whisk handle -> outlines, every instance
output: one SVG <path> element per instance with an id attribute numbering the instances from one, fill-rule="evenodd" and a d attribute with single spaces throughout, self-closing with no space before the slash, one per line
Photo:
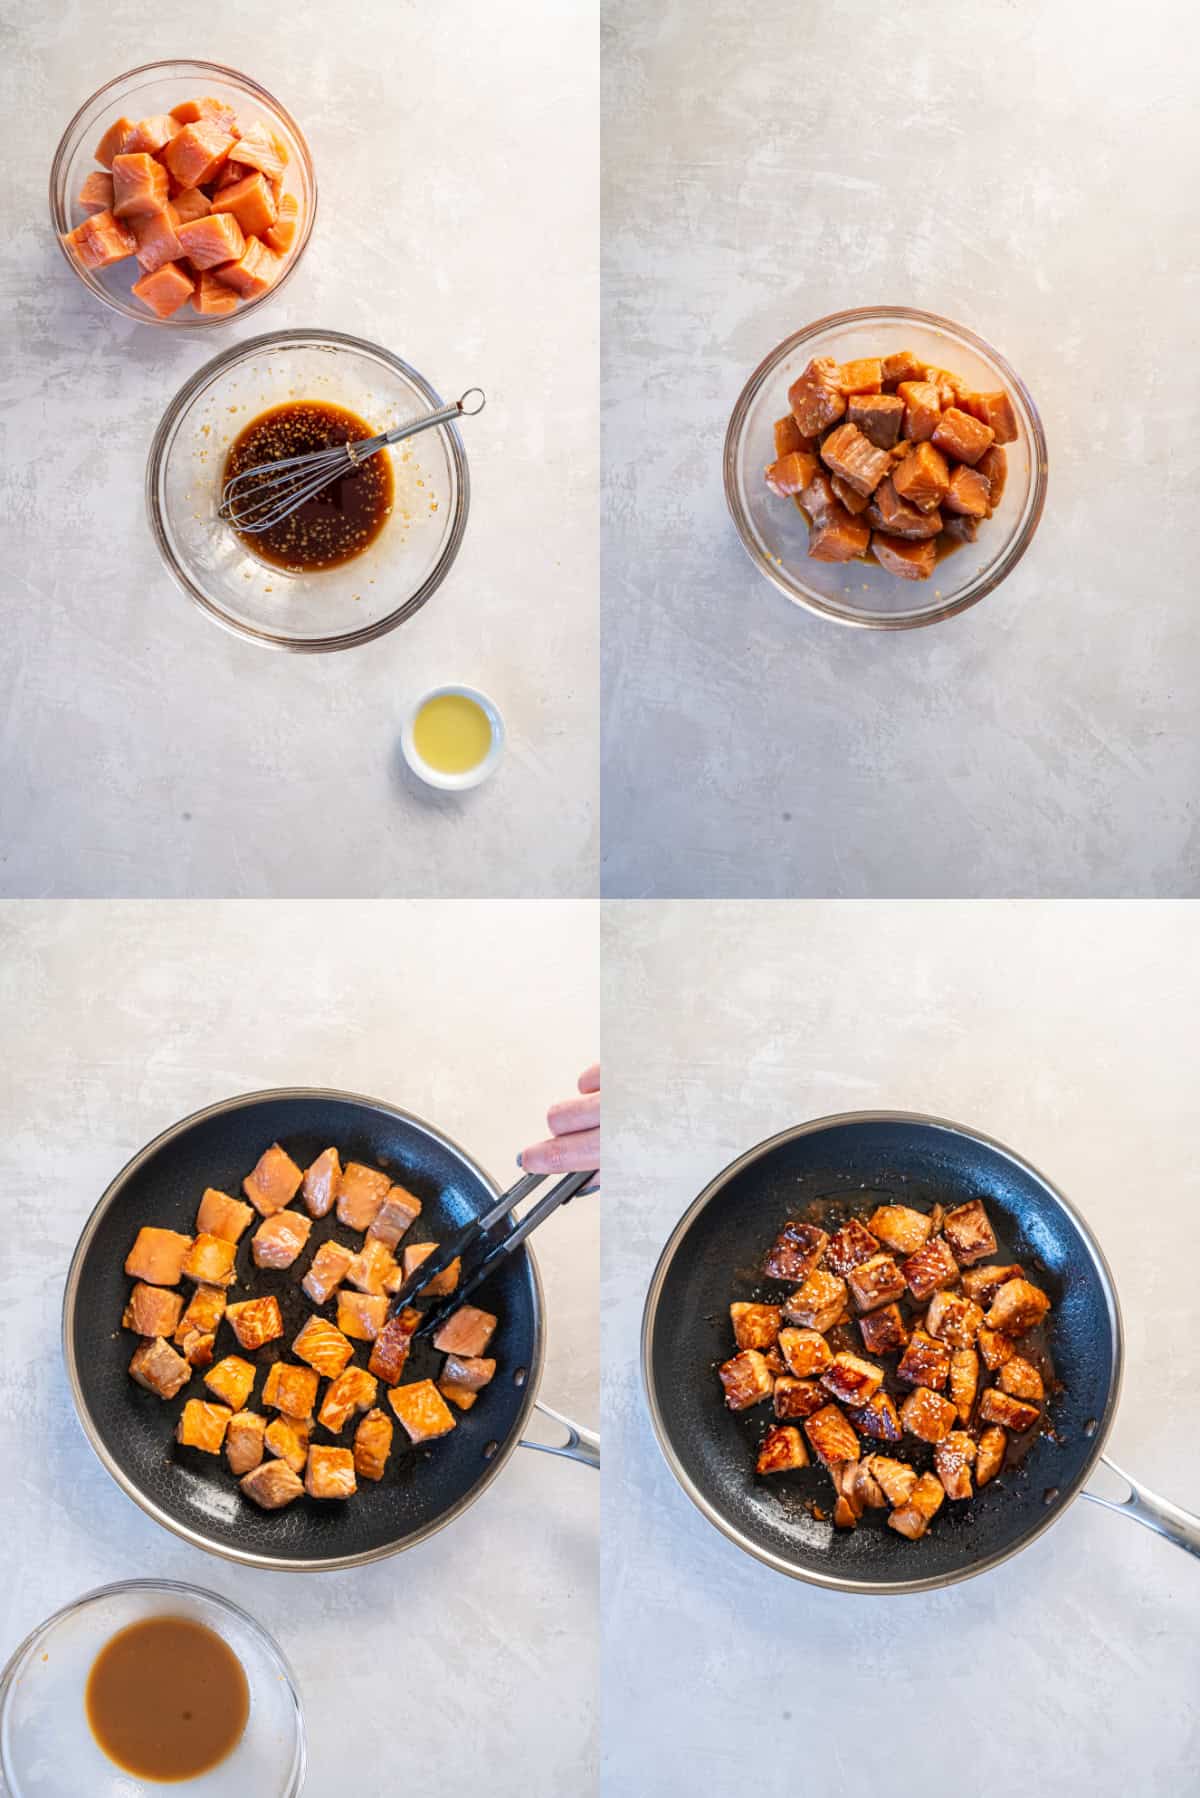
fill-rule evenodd
<path id="1" fill-rule="evenodd" d="M 458 400 L 439 410 L 402 424 L 373 438 L 348 446 L 353 460 L 374 454 L 380 448 L 398 443 L 429 429 L 454 421 L 461 417 L 478 415 L 486 403 L 486 397 L 480 388 L 468 389 Z"/>

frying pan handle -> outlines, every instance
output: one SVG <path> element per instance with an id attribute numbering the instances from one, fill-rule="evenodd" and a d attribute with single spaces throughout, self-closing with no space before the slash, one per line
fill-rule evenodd
<path id="1" fill-rule="evenodd" d="M 1106 1498 L 1085 1488 L 1081 1496 L 1112 1510 L 1127 1515 L 1195 1556 L 1200 1557 L 1200 1516 L 1188 1512 L 1144 1488 L 1114 1463 L 1106 1454 L 1100 1460 L 1129 1487 L 1129 1497 L 1120 1501 Z"/>
<path id="2" fill-rule="evenodd" d="M 560 1445 L 539 1442 L 532 1439 L 522 1438 L 520 1446 L 572 1459 L 599 1471 L 600 1465 L 600 1440 L 597 1434 L 569 1420 L 537 1399 L 534 1406 L 539 1412 L 559 1425 L 566 1433 L 567 1441 Z"/>

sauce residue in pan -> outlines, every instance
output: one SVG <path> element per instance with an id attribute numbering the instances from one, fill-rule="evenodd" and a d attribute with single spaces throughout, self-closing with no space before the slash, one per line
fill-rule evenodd
<path id="1" fill-rule="evenodd" d="M 385 448 L 343 473 L 276 527 L 261 533 L 236 532 L 241 542 L 259 559 L 294 573 L 326 570 L 341 566 L 366 551 L 381 533 L 393 509 L 394 480 L 390 454 Z M 251 468 L 368 439 L 378 432 L 355 412 L 323 401 L 303 400 L 278 405 L 259 415 L 240 433 L 228 452 L 222 485 Z"/>
<path id="2" fill-rule="evenodd" d="M 249 1688 L 242 1664 L 216 1632 L 184 1616 L 152 1616 L 113 1635 L 93 1663 L 86 1686 L 85 1709 L 92 1733 L 105 1755 L 125 1772 L 165 1782 L 191 1779 L 213 1768 L 230 1754 L 242 1737 L 249 1713 Z"/>

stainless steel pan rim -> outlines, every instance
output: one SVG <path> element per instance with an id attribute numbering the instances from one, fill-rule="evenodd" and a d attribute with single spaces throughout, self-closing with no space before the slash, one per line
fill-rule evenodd
<path id="1" fill-rule="evenodd" d="M 786 1576 L 833 1590 L 863 1594 L 899 1595 L 940 1589 L 991 1570 L 1030 1544 L 1060 1518 L 1080 1492 L 1102 1453 L 1117 1408 L 1123 1375 L 1124 1333 L 1115 1285 L 1107 1260 L 1084 1219 L 1053 1182 L 1023 1156 L 979 1130 L 939 1117 L 911 1111 L 879 1109 L 833 1114 L 787 1128 L 743 1153 L 711 1180 L 677 1222 L 659 1258 L 645 1301 L 641 1340 L 642 1379 L 652 1424 L 662 1453 L 675 1478 L 697 1509 L 739 1548 Z M 652 1373 L 652 1343 L 662 1288 L 680 1244 L 693 1221 L 738 1173 L 782 1144 L 831 1128 L 863 1123 L 909 1123 L 939 1129 L 983 1145 L 1034 1177 L 1069 1217 L 1093 1263 L 1106 1298 L 1113 1341 L 1113 1375 L 1107 1401 L 1090 1450 L 1078 1472 L 1040 1523 L 1017 1542 L 951 1573 L 899 1582 L 868 1581 L 804 1569 L 763 1547 L 730 1522 L 688 1475 L 674 1449 Z"/>
<path id="2" fill-rule="evenodd" d="M 437 1533 L 470 1507 L 494 1480 L 517 1447 L 537 1400 L 545 1354 L 544 1291 L 533 1248 L 526 1244 L 534 1288 L 534 1344 L 520 1411 L 506 1442 L 497 1451 L 476 1485 L 438 1518 L 397 1541 L 353 1555 L 313 1559 L 271 1557 L 232 1548 L 180 1523 L 150 1500 L 126 1474 L 99 1437 L 84 1396 L 73 1346 L 73 1325 L 83 1261 L 97 1227 L 130 1176 L 158 1150 L 196 1124 L 258 1103 L 292 1099 L 338 1100 L 371 1107 L 387 1113 L 449 1150 L 495 1199 L 501 1188 L 459 1144 L 421 1119 L 388 1102 L 339 1089 L 297 1086 L 241 1094 L 200 1109 L 164 1130 L 132 1158 L 111 1181 L 89 1217 L 73 1254 L 64 1291 L 61 1326 L 63 1355 L 76 1412 L 91 1448 L 119 1487 L 159 1525 L 204 1551 L 243 1565 L 284 1572 L 334 1571 L 367 1564 L 407 1550 Z"/>

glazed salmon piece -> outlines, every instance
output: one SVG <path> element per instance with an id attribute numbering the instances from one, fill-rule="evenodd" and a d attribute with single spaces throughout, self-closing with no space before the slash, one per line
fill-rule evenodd
<path id="1" fill-rule="evenodd" d="M 246 1406 L 256 1378 L 256 1370 L 254 1364 L 236 1355 L 225 1356 L 203 1376 L 204 1384 L 216 1397 L 235 1411 L 240 1411 Z"/>
<path id="2" fill-rule="evenodd" d="M 283 1322 L 278 1302 L 274 1294 L 237 1303 L 227 1306 L 226 1316 L 241 1347 L 253 1352 L 284 1334 Z"/>
<path id="3" fill-rule="evenodd" d="M 185 101 L 171 109 L 170 117 L 182 126 L 206 120 L 219 124 L 230 135 L 238 135 L 237 115 L 233 108 L 215 96 L 206 96 Z"/>
<path id="4" fill-rule="evenodd" d="M 814 358 L 788 390 L 788 404 L 802 435 L 814 438 L 843 417 L 848 403 L 838 387 L 839 368 L 831 358 Z"/>
<path id="5" fill-rule="evenodd" d="M 243 1192 L 262 1216 L 268 1216 L 289 1204 L 301 1186 L 303 1176 L 300 1170 L 277 1142 L 263 1154 L 251 1174 L 243 1180 Z"/>
<path id="6" fill-rule="evenodd" d="M 191 1364 L 174 1351 L 163 1337 L 143 1338 L 130 1363 L 128 1371 L 132 1379 L 142 1387 L 164 1400 L 173 1399 L 192 1377 Z"/>
<path id="7" fill-rule="evenodd" d="M 1016 417 L 1010 398 L 1004 390 L 994 392 L 962 394 L 958 403 L 971 415 L 992 430 L 996 444 L 1003 444 L 1017 440 L 1018 432 Z"/>
<path id="8" fill-rule="evenodd" d="M 915 541 L 875 532 L 871 540 L 871 547 L 880 565 L 888 572 L 910 580 L 926 579 L 932 574 L 936 563 L 936 546 L 933 540 Z"/>
<path id="9" fill-rule="evenodd" d="M 368 1362 L 368 1371 L 390 1385 L 398 1382 L 407 1360 L 413 1336 L 422 1321 L 422 1313 L 413 1307 L 405 1307 L 399 1314 L 388 1318 L 375 1340 Z"/>
<path id="10" fill-rule="evenodd" d="M 797 450 L 784 455 L 765 469 L 765 480 L 768 487 L 779 496 L 784 497 L 802 493 L 818 470 L 819 464 L 816 456 L 809 451 Z"/>
<path id="11" fill-rule="evenodd" d="M 297 1474 L 303 1470 L 307 1456 L 311 1429 L 310 1423 L 304 1420 L 292 1419 L 282 1414 L 267 1424 L 264 1433 L 264 1446 L 269 1455 L 278 1458 Z"/>
<path id="12" fill-rule="evenodd" d="M 234 215 L 245 237 L 265 234 L 275 222 L 277 209 L 274 197 L 263 175 L 256 169 L 227 186 L 221 186 L 214 196 L 211 207 L 213 213 L 228 212 Z"/>
<path id="13" fill-rule="evenodd" d="M 951 405 L 942 415 L 931 440 L 937 448 L 961 462 L 973 466 L 990 446 L 993 440 L 991 428 L 958 407 Z"/>
<path id="14" fill-rule="evenodd" d="M 373 1342 L 379 1335 L 387 1319 L 389 1301 L 386 1295 L 339 1290 L 337 1294 L 337 1328 L 348 1338 Z"/>
<path id="15" fill-rule="evenodd" d="M 170 1337 L 177 1328 L 183 1307 L 183 1297 L 172 1290 L 139 1282 L 132 1289 L 122 1319 L 122 1326 L 143 1337 Z"/>
<path id="16" fill-rule="evenodd" d="M 775 421 L 773 428 L 776 460 L 781 459 L 794 452 L 813 449 L 813 440 L 803 436 L 793 415 L 789 412 L 785 417 Z M 298 214 L 298 203 L 293 195 L 286 195 L 280 206 L 281 217 L 285 200 L 291 200 Z M 273 243 L 272 247 L 279 249 L 280 245 Z"/>
<path id="17" fill-rule="evenodd" d="M 944 522 L 942 535 L 951 546 L 966 542 L 975 542 L 978 535 L 978 520 L 966 515 L 951 515 Z"/>
<path id="18" fill-rule="evenodd" d="M 170 173 L 183 189 L 210 184 L 220 172 L 235 142 L 234 137 L 213 120 L 203 119 L 197 122 L 185 125 L 167 145 L 163 152 L 163 160 Z"/>
<path id="19" fill-rule="evenodd" d="M 915 444 L 931 440 L 941 418 L 940 390 L 925 381 L 906 381 L 899 384 L 896 392 L 905 402 L 903 436 Z"/>
<path id="20" fill-rule="evenodd" d="M 180 226 L 178 236 L 183 252 L 199 271 L 224 263 L 236 262 L 245 252 L 246 243 L 236 218 L 230 213 L 215 211 Z"/>
<path id="21" fill-rule="evenodd" d="M 278 211 L 274 224 L 262 235 L 267 246 L 281 256 L 286 256 L 291 251 L 297 235 L 300 219 L 300 205 L 296 194 L 282 193 L 278 199 Z M 790 417 L 788 422 L 794 424 Z"/>
<path id="22" fill-rule="evenodd" d="M 821 450 L 821 458 L 829 469 L 865 497 L 869 497 L 890 469 L 891 462 L 887 452 L 874 446 L 855 425 L 847 421 L 837 426 L 824 440 Z"/>
<path id="23" fill-rule="evenodd" d="M 150 273 L 181 256 L 182 251 L 177 235 L 178 216 L 169 201 L 162 211 L 133 218 L 130 223 L 137 245 L 136 258 L 144 272 Z"/>
<path id="24" fill-rule="evenodd" d="M 64 234 L 62 241 L 85 268 L 98 269 L 108 266 L 136 253 L 137 243 L 132 231 L 127 224 L 106 210 L 86 219 L 70 233 Z"/>
<path id="25" fill-rule="evenodd" d="M 271 179 L 281 178 L 285 171 L 289 158 L 287 146 L 259 120 L 238 138 L 235 159 L 239 165 L 256 169 Z"/>
<path id="26" fill-rule="evenodd" d="M 303 1422 L 311 1419 L 315 1406 L 320 1379 L 314 1370 L 278 1361 L 268 1371 L 262 1393 L 262 1403 L 295 1421 Z"/>
<path id="27" fill-rule="evenodd" d="M 356 1431 L 353 1450 L 356 1475 L 377 1481 L 383 1478 L 393 1439 L 394 1429 L 392 1422 L 381 1409 L 372 1409 L 361 1421 Z"/>
<path id="28" fill-rule="evenodd" d="M 336 1201 L 341 1179 L 341 1165 L 338 1150 L 333 1146 L 323 1151 L 304 1173 L 302 1191 L 305 1205 L 311 1216 L 318 1218 L 326 1216 Z"/>
<path id="29" fill-rule="evenodd" d="M 354 1412 L 366 1412 L 376 1403 L 377 1379 L 361 1367 L 350 1366 L 329 1385 L 317 1419 L 323 1428 L 334 1434 L 339 1434 Z"/>
<path id="30" fill-rule="evenodd" d="M 240 1490 L 259 1507 L 268 1510 L 281 1509 L 303 1494 L 303 1484 L 295 1472 L 281 1460 L 269 1460 L 261 1463 L 239 1481 Z"/>
<path id="31" fill-rule="evenodd" d="M 200 1284 L 227 1287 L 236 1282 L 236 1244 L 216 1236 L 201 1233 L 195 1238 L 185 1257 L 182 1270 L 184 1277 Z M 178 274 L 173 265 L 167 265 L 167 269 L 159 272 Z M 191 284 L 186 275 L 182 277 L 191 292 Z M 133 292 L 137 292 L 142 283 L 134 284 Z M 148 276 L 144 280 L 155 280 L 157 276 Z"/>
<path id="32" fill-rule="evenodd" d="M 106 131 L 97 145 L 94 153 L 94 159 L 106 168 L 111 168 L 114 158 L 124 150 L 126 141 L 135 128 L 134 121 L 125 116 L 120 116 Z"/>
<path id="33" fill-rule="evenodd" d="M 986 517 L 990 509 L 990 485 L 987 479 L 978 469 L 959 464 L 954 470 L 951 476 L 949 488 L 941 503 L 946 512 L 968 515 L 977 519 Z"/>
<path id="34" fill-rule="evenodd" d="M 304 1480 L 306 1492 L 315 1499 L 343 1500 L 353 1496 L 356 1490 L 354 1458 L 350 1450 L 333 1446 L 315 1445 L 309 1451 Z"/>
<path id="35" fill-rule="evenodd" d="M 181 1279 L 185 1260 L 192 1245 L 193 1238 L 173 1231 L 145 1225 L 140 1229 L 124 1264 L 124 1272 L 130 1277 L 157 1286 L 176 1286 Z"/>
<path id="36" fill-rule="evenodd" d="M 326 1320 L 314 1315 L 309 1318 L 295 1339 L 292 1346 L 294 1354 L 321 1375 L 333 1378 L 342 1372 L 353 1357 L 353 1345 L 340 1330 Z"/>
<path id="37" fill-rule="evenodd" d="M 122 153 L 144 152 L 155 156 L 176 135 L 180 128 L 179 123 L 168 114 L 150 116 L 137 122 L 128 135 L 122 147 Z"/>
<path id="38" fill-rule="evenodd" d="M 227 316 L 237 311 L 240 303 L 237 295 L 220 281 L 213 270 L 207 269 L 199 272 L 192 298 L 193 309 L 202 315 Z"/>
<path id="39" fill-rule="evenodd" d="M 388 1401 L 412 1443 L 417 1444 L 447 1434 L 456 1427 L 456 1421 L 433 1381 L 429 1379 L 389 1389 Z"/>
<path id="40" fill-rule="evenodd" d="M 879 358 L 862 358 L 840 365 L 837 376 L 837 388 L 845 397 L 868 392 L 878 392 L 883 383 L 882 363 Z"/>
<path id="41" fill-rule="evenodd" d="M 1003 448 L 993 445 L 987 449 L 976 465 L 976 470 L 989 482 L 989 495 L 990 509 L 994 512 L 999 504 L 1005 489 L 1007 474 L 1007 458 Z"/>
<path id="42" fill-rule="evenodd" d="M 895 467 L 891 477 L 896 491 L 900 496 L 918 509 L 930 512 L 939 505 L 949 488 L 949 469 L 943 454 L 926 440 L 916 444 L 900 464 Z"/>
<path id="43" fill-rule="evenodd" d="M 889 475 L 879 484 L 867 513 L 867 521 L 874 530 L 917 541 L 935 537 L 944 526 L 940 513 L 936 508 L 930 513 L 923 513 L 902 499 L 896 491 L 893 478 Z"/>
<path id="44" fill-rule="evenodd" d="M 905 412 L 905 404 L 898 394 L 868 393 L 853 396 L 850 400 L 847 413 L 847 422 L 857 427 L 868 440 L 878 448 L 888 450 L 893 449 L 899 440 Z"/>
<path id="45" fill-rule="evenodd" d="M 184 223 L 206 215 L 211 209 L 211 204 L 207 196 L 198 189 L 186 189 L 178 192 L 170 202 L 179 222 Z"/>
<path id="46" fill-rule="evenodd" d="M 865 554 L 870 541 L 870 531 L 866 524 L 855 518 L 838 503 L 835 512 L 819 525 L 814 525 L 810 533 L 808 553 L 812 559 L 828 562 L 846 562 Z"/>
<path id="47" fill-rule="evenodd" d="M 114 185 L 111 173 L 97 170 L 88 174 L 81 187 L 77 199 L 79 205 L 90 211 L 102 211 L 111 210 L 114 200 Z"/>
<path id="48" fill-rule="evenodd" d="M 176 1440 L 180 1445 L 192 1447 L 213 1455 L 220 1454 L 226 1429 L 233 1413 L 229 1406 L 191 1398 L 185 1404 L 176 1429 Z"/>
<path id="49" fill-rule="evenodd" d="M 195 1367 L 211 1364 L 216 1331 L 227 1307 L 227 1293 L 223 1287 L 198 1284 L 174 1332 L 173 1339 L 181 1348 L 189 1363 Z"/>
<path id="50" fill-rule="evenodd" d="M 115 157 L 112 166 L 115 202 L 112 210 L 115 217 L 125 220 L 162 211 L 168 202 L 167 172 L 154 157 L 144 153 L 122 154 Z"/>

